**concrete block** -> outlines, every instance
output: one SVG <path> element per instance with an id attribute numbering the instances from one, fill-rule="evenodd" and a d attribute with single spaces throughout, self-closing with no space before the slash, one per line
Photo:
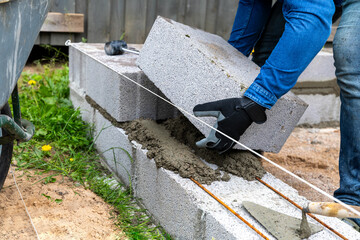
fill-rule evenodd
<path id="1" fill-rule="evenodd" d="M 300 120 L 298 124 L 308 124 L 312 125 L 325 124 L 337 124 L 340 120 L 340 97 L 339 99 L 340 90 L 337 84 L 335 73 L 333 54 L 326 49 L 319 52 L 317 56 L 313 60 L 299 78 L 297 83 L 294 87 L 292 91 L 294 93 L 308 104 L 309 106 Z"/>
<path id="2" fill-rule="evenodd" d="M 161 119 L 171 118 L 177 115 L 177 110 L 170 105 L 161 103 L 157 97 L 128 80 L 124 76 L 128 77 L 152 91 L 158 94 L 162 94 L 136 65 L 135 62 L 138 56 L 134 54 L 127 54 L 115 56 L 107 56 L 104 51 L 104 44 L 89 44 L 77 43 L 70 46 L 70 70 L 71 82 L 85 90 L 85 94 L 91 98 L 114 118 L 119 122 L 128 121 L 140 118 Z M 139 49 L 142 45 L 128 45 Z"/>
<path id="3" fill-rule="evenodd" d="M 334 94 L 322 95 L 324 94 L 310 94 L 308 95 L 297 95 L 302 99 L 309 104 L 309 106 L 300 120 L 298 124 L 310 124 L 312 125 L 317 124 L 321 124 L 335 122 L 340 122 L 340 107 L 341 103 L 340 101 L 340 97 Z"/>
<path id="4" fill-rule="evenodd" d="M 76 87 L 75 83 L 74 82 L 70 82 L 69 86 L 70 90 L 70 99 L 72 102 L 75 109 L 79 109 L 81 113 L 81 116 L 82 120 L 90 124 L 94 124 L 94 117 L 95 111 L 91 106 L 85 99 L 85 94 L 83 90 Z"/>
<path id="5" fill-rule="evenodd" d="M 321 50 L 316 56 L 309 65 L 300 76 L 298 80 L 298 82 L 324 82 L 331 81 L 335 79 L 336 79 L 335 72 L 334 60 L 333 55 L 332 53 L 324 50 Z"/>
<path id="6" fill-rule="evenodd" d="M 220 37 L 158 16 L 141 51 L 137 64 L 164 94 L 176 105 L 191 113 L 193 108 L 197 104 L 227 98 L 241 96 L 260 72 L 258 67 Z M 267 111 L 268 121 L 263 125 L 252 124 L 240 140 L 244 144 L 253 149 L 275 152 L 279 151 L 304 112 L 308 105 L 293 94 L 289 93 L 280 99 L 271 111 Z M 188 118 L 205 136 L 211 130 L 195 119 Z M 215 124 L 215 118 L 203 118 L 210 126 Z"/>
<path id="7" fill-rule="evenodd" d="M 79 89 L 86 89 L 85 82 L 86 84 L 86 78 L 85 80 L 86 72 L 86 58 L 84 58 L 82 52 L 81 52 L 76 49 L 70 46 L 69 51 L 69 59 L 71 59 L 69 62 L 69 80 L 73 85 L 75 87 Z"/>
<path id="8" fill-rule="evenodd" d="M 109 168 L 126 186 L 130 186 L 133 181 L 135 176 L 134 171 L 134 150 L 133 145 L 129 142 L 124 130 L 119 128 L 115 127 L 107 120 L 97 111 L 95 113 L 95 126 L 94 132 L 95 146 L 98 151 Z"/>
<path id="9" fill-rule="evenodd" d="M 199 221 L 201 221 L 202 210 L 197 207 L 188 194 L 186 190 L 181 187 L 178 183 L 171 178 L 169 178 L 168 172 L 162 168 L 158 169 L 154 161 L 147 158 L 146 154 L 146 150 L 141 149 L 141 145 L 137 144 L 136 167 L 136 175 L 135 196 L 139 198 L 144 206 L 150 211 L 152 215 L 166 230 L 169 234 L 177 239 L 202 239 L 201 231 L 199 233 Z"/>

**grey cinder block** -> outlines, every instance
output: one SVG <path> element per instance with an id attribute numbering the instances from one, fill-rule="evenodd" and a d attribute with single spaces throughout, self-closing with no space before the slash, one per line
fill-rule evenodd
<path id="1" fill-rule="evenodd" d="M 335 74 L 335 70 L 333 54 L 329 52 L 322 50 L 316 56 L 309 65 L 299 77 L 298 82 L 322 82 L 334 80 L 336 78 Z"/>
<path id="2" fill-rule="evenodd" d="M 158 94 L 162 94 L 140 69 L 136 66 L 135 62 L 138 56 L 134 54 L 125 53 L 124 55 L 112 56 L 106 55 L 104 51 L 104 44 L 93 44 L 75 43 L 70 48 L 70 81 L 79 88 L 84 89 L 85 93 L 119 122 L 129 121 L 140 118 L 161 119 L 171 118 L 177 115 L 178 111 L 170 105 L 165 105 L 154 95 L 125 78 L 123 75 L 130 78 L 150 90 Z M 142 45 L 128 45 L 139 49 Z"/>
<path id="3" fill-rule="evenodd" d="M 133 181 L 135 177 L 134 170 L 134 150 L 133 146 L 129 141 L 123 129 L 118 128 L 114 126 L 107 120 L 96 110 L 95 115 L 94 143 L 97 150 L 100 154 L 108 167 L 126 186 L 130 186 Z"/>
<path id="4" fill-rule="evenodd" d="M 70 100 L 72 101 L 74 109 L 79 109 L 80 111 L 82 120 L 90 124 L 90 125 L 93 124 L 94 120 L 94 113 L 95 111 L 85 99 L 85 95 L 83 90 L 76 87 L 75 83 L 74 82 L 70 82 L 69 86 L 70 90 Z"/>
<path id="5" fill-rule="evenodd" d="M 154 24 L 140 53 L 137 63 L 149 78 L 173 103 L 191 113 L 193 108 L 196 104 L 228 98 L 242 96 L 245 91 L 256 77 L 261 69 L 253 63 L 220 37 L 176 22 L 159 16 Z M 239 141 L 253 149 L 275 152 L 279 151 L 304 112 L 308 105 L 290 92 L 278 101 L 271 111 L 267 111 L 268 121 L 263 125 L 252 124 Z M 188 118 L 205 136 L 211 130 L 193 118 Z M 210 125 L 214 125 L 215 119 L 206 117 L 205 121 Z"/>

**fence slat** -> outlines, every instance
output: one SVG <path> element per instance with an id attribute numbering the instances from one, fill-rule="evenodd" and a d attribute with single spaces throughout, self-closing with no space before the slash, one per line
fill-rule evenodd
<path id="1" fill-rule="evenodd" d="M 127 0 L 126 2 L 125 19 L 125 41 L 133 43 L 142 43 L 145 41 L 146 35 L 145 37 L 146 25 L 146 16 L 147 0 Z"/>
<path id="2" fill-rule="evenodd" d="M 110 39 L 108 40 L 119 40 L 122 35 L 125 31 L 125 0 L 111 0 L 110 24 Z"/>
<path id="3" fill-rule="evenodd" d="M 158 0 L 157 9 L 157 15 L 158 15 L 175 20 L 175 21 L 177 20 L 178 8 L 178 1 L 176 0 Z"/>
<path id="4" fill-rule="evenodd" d="M 148 0 L 147 3 L 146 23 L 145 32 L 146 37 L 150 31 L 153 24 L 157 16 L 157 15 L 161 15 L 157 12 L 157 0 Z"/>
<path id="5" fill-rule="evenodd" d="M 143 43 L 155 20 L 158 15 L 173 19 L 179 22 L 217 34 L 226 39 L 229 37 L 236 12 L 238 0 L 53 0 L 54 2 L 50 11 L 54 11 L 66 13 L 84 13 L 84 24 L 85 32 L 80 34 L 56 33 L 41 33 L 36 43 L 46 44 L 61 45 L 70 37 L 79 42 L 83 37 L 90 42 L 105 42 L 109 40 L 119 39 L 125 31 L 125 40 L 131 43 Z"/>
<path id="6" fill-rule="evenodd" d="M 208 0 L 207 3 L 206 9 L 205 28 L 204 30 L 208 32 L 215 33 L 216 31 L 216 24 L 217 20 L 218 8 L 219 0 Z"/>
<path id="7" fill-rule="evenodd" d="M 54 12 L 69 13 L 74 13 L 75 11 L 75 1 L 73 0 L 53 0 L 53 4 L 50 10 L 50 12 Z"/>
<path id="8" fill-rule="evenodd" d="M 238 0 L 221 0 L 220 2 L 219 0 L 218 13 L 216 29 L 216 34 L 221 36 L 226 40 L 229 38 L 236 13 L 238 4 Z"/>
<path id="9" fill-rule="evenodd" d="M 107 0 L 89 0 L 88 11 L 88 42 L 93 42 L 91 43 L 97 42 L 99 43 L 108 41 L 110 36 L 109 35 L 110 22 L 111 2 Z"/>
<path id="10" fill-rule="evenodd" d="M 203 29 L 205 29 L 206 7 L 207 1 L 205 0 L 187 0 L 185 17 L 184 22 L 187 25 L 198 28 Z"/>
<path id="11" fill-rule="evenodd" d="M 81 42 L 82 40 L 82 38 L 87 39 L 87 35 L 88 23 L 87 24 L 88 18 L 88 13 L 87 15 L 88 9 L 88 0 L 75 0 L 75 13 L 83 13 L 84 15 L 84 29 L 85 29 L 84 33 L 76 34 L 75 35 L 75 41 L 77 42 Z"/>
<path id="12" fill-rule="evenodd" d="M 179 0 L 178 3 L 178 8 L 177 21 L 183 23 L 184 23 L 184 21 L 186 13 L 187 0 Z"/>

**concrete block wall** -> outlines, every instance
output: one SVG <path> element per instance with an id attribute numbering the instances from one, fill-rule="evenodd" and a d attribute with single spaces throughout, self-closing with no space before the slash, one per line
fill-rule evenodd
<path id="1" fill-rule="evenodd" d="M 174 104 L 191 113 L 193 108 L 197 104 L 234 97 L 241 97 L 259 73 L 260 68 L 219 36 L 195 29 L 169 19 L 158 17 L 153 26 L 140 53 L 137 63 L 149 78 Z M 279 151 L 305 111 L 307 104 L 290 92 L 282 97 L 271 110 L 267 110 L 267 121 L 261 125 L 253 123 L 241 138 L 240 142 L 253 149 L 274 152 Z M 195 119 L 185 115 L 204 135 L 208 135 L 211 129 Z M 216 118 L 204 118 L 204 121 L 212 126 L 216 123 Z"/>
<path id="2" fill-rule="evenodd" d="M 146 156 L 147 150 L 143 149 L 141 145 L 133 141 L 129 141 L 123 129 L 115 127 L 98 111 L 94 108 L 94 115 L 92 123 L 95 127 L 94 135 L 98 136 L 95 145 L 104 158 L 110 168 L 127 186 L 131 186 L 135 195 L 149 212 L 156 223 L 161 225 L 174 239 L 190 240 L 195 239 L 227 239 L 231 240 L 240 239 L 264 239 L 256 233 L 217 202 L 190 180 L 182 178 L 177 174 L 162 168 L 157 168 L 155 162 Z M 242 201 L 251 201 L 280 212 L 301 219 L 301 212 L 262 184 L 256 181 L 248 181 L 232 175 L 229 182 L 218 181 L 205 186 L 270 239 L 274 239 L 267 230 L 249 215 L 242 205 Z M 304 206 L 307 201 L 304 197 L 299 196 L 297 191 L 270 174 L 266 174 L 263 178 L 267 183 L 275 187 L 299 204 Z M 320 219 L 350 239 L 358 239 L 360 234 L 338 219 L 334 218 L 320 217 Z M 326 229 L 308 238 L 312 240 L 323 239 L 339 239 Z M 116 152 L 115 162 L 112 153 L 106 155 L 109 149 L 119 149 L 120 147 L 127 151 Z M 311 220 L 310 222 L 318 224 Z"/>
<path id="3" fill-rule="evenodd" d="M 105 97 L 89 103 L 87 98 L 88 94 L 89 80 L 92 76 L 88 74 L 89 67 L 104 71 L 115 71 L 109 63 L 98 61 L 93 54 L 103 52 L 100 45 L 75 44 L 70 49 L 70 96 L 75 108 L 79 107 L 84 120 L 94 126 L 95 145 L 109 169 L 125 184 L 132 187 L 135 195 L 146 209 L 150 212 L 154 220 L 176 239 L 262 239 L 260 236 L 225 209 L 188 179 L 183 179 L 177 174 L 161 168 L 157 168 L 154 161 L 146 156 L 147 149 L 142 149 L 141 145 L 135 142 L 130 142 L 123 129 L 117 128 L 106 118 L 110 116 L 114 119 L 122 112 L 102 111 L 114 103 L 114 99 Z M 242 206 L 242 201 L 251 201 L 295 217 L 300 218 L 301 212 L 255 180 L 251 182 L 232 175 L 229 182 L 218 181 L 206 186 L 211 191 L 272 240 L 273 238 L 265 229 L 246 212 Z M 297 191 L 269 174 L 265 174 L 263 180 L 274 186 L 299 204 L 304 205 L 308 200 L 298 195 Z M 352 230 L 349 226 L 337 219 L 321 217 L 322 220 L 350 239 L 360 239 L 359 233 Z M 337 239 L 337 237 L 328 231 L 324 230 L 313 236 L 309 239 Z M 109 83 L 108 78 L 100 77 L 97 81 L 97 86 L 101 87 Z M 126 109 L 127 101 L 120 101 L 117 109 Z M 118 65 L 122 56 L 112 59 Z M 167 105 L 156 108 L 168 110 Z M 96 65 L 105 65 L 106 69 L 101 67 Z M 120 92 L 118 87 L 112 90 Z M 165 110 L 163 112 L 164 116 L 168 117 Z M 124 80 L 117 76 L 118 81 Z M 92 49 L 94 53 L 88 53 Z M 99 74 L 97 76 L 106 76 Z M 84 49 L 88 49 L 87 53 Z"/>
<path id="4" fill-rule="evenodd" d="M 134 63 L 138 56 L 131 54 L 125 54 L 119 57 L 107 56 L 104 51 L 104 44 L 88 44 L 78 43 L 71 46 L 69 54 L 72 61 L 69 66 L 70 70 L 70 79 L 71 83 L 70 87 L 73 89 L 77 88 L 81 93 L 90 98 L 97 104 L 103 107 L 105 111 L 119 122 L 128 121 L 140 118 L 161 119 L 172 118 L 178 114 L 177 110 L 147 91 L 139 87 L 125 78 L 124 75 L 134 80 L 157 94 L 162 94 Z M 141 45 L 129 45 L 139 49 Z"/>

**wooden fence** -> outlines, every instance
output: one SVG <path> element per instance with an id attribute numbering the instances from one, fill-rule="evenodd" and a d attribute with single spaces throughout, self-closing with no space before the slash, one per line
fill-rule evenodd
<path id="1" fill-rule="evenodd" d="M 84 14 L 84 33 L 75 33 L 41 32 L 37 40 L 36 44 L 64 45 L 64 42 L 68 39 L 79 42 L 84 38 L 89 42 L 105 42 L 111 40 L 119 39 L 123 33 L 126 41 L 130 43 L 143 43 L 147 36 L 156 17 L 160 15 L 221 36 L 226 39 L 229 37 L 237 8 L 238 0 L 54 0 L 50 12 L 73 13 L 80 13 Z"/>

